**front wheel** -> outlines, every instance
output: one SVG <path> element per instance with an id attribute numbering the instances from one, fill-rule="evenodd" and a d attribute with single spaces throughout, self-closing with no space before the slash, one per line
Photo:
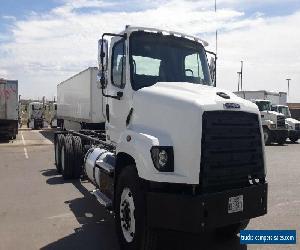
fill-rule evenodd
<path id="1" fill-rule="evenodd" d="M 115 213 L 116 219 L 115 221 L 116 225 L 117 234 L 119 238 L 120 246 L 122 250 L 152 250 L 156 249 L 156 245 L 157 233 L 146 225 L 146 205 L 145 192 L 144 192 L 134 166 L 127 166 L 122 171 L 118 178 L 116 193 Z"/>
<path id="2" fill-rule="evenodd" d="M 292 143 L 296 143 L 297 142 L 299 138 L 296 136 L 292 136 L 289 138 Z"/>
<path id="3" fill-rule="evenodd" d="M 246 228 L 250 221 L 251 220 L 247 220 L 239 223 L 234 224 L 219 228 L 216 229 L 217 233 L 219 236 L 230 237 L 234 236 L 240 232 L 240 230 L 242 230 Z"/>

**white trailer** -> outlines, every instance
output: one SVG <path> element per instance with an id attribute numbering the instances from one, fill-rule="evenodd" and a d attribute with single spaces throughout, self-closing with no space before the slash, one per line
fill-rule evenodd
<path id="1" fill-rule="evenodd" d="M 66 179 L 78 178 L 82 176 L 92 182 L 95 187 L 93 192 L 99 203 L 115 214 L 115 226 L 122 250 L 149 250 L 160 249 L 155 246 L 159 229 L 196 233 L 217 228 L 219 232 L 234 235 L 241 229 L 246 227 L 250 219 L 267 214 L 267 190 L 265 158 L 260 113 L 256 105 L 229 92 L 215 87 L 208 65 L 205 47 L 207 43 L 201 39 L 180 33 L 148 28 L 127 26 L 125 30 L 119 34 L 105 33 L 99 43 L 99 67 L 100 85 L 96 81 L 96 69 L 88 69 L 58 86 L 58 113 L 64 121 L 78 122 L 82 128 L 84 122 L 105 123 L 105 131 L 85 129 L 79 131 L 65 130 L 55 133 L 54 148 L 57 171 Z M 112 36 L 110 47 L 108 48 L 107 36 Z"/>
<path id="2" fill-rule="evenodd" d="M 101 90 L 97 86 L 97 74 L 98 72 L 96 67 L 89 67 L 89 68 L 79 73 L 64 81 L 57 86 L 57 93 L 58 97 L 57 104 L 57 112 L 58 126 L 63 128 L 77 131 L 81 129 L 91 128 L 95 129 L 100 128 L 98 129 L 104 128 L 105 119 L 103 115 L 102 98 Z"/>
<path id="3" fill-rule="evenodd" d="M 8 80 L 0 79 L 0 136 L 2 137 L 15 139 L 17 134 L 18 134 L 18 121 L 19 115 L 18 110 L 18 81 L 16 80 Z"/>
<path id="4" fill-rule="evenodd" d="M 274 92 L 264 90 L 260 90 L 256 91 L 239 91 L 234 93 L 241 97 L 248 100 L 254 99 L 267 100 L 271 101 L 272 104 L 281 105 L 286 105 L 287 101 L 287 93 L 285 92 Z"/>

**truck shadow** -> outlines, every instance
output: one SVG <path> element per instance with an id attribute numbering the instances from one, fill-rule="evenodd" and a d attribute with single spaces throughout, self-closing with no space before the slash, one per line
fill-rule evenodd
<path id="1" fill-rule="evenodd" d="M 54 132 L 57 130 L 55 129 L 43 129 L 45 130 L 40 130 L 39 133 L 44 137 L 49 140 L 53 143 L 54 143 Z"/>
<path id="2" fill-rule="evenodd" d="M 47 178 L 46 183 L 50 185 L 61 185 L 67 183 L 72 183 L 77 190 L 82 194 L 82 197 L 71 200 L 65 201 L 65 204 L 67 204 L 81 226 L 74 229 L 73 233 L 64 237 L 41 248 L 42 250 L 67 249 L 116 250 L 120 250 L 118 244 L 118 240 L 115 233 L 114 218 L 108 211 L 101 207 L 95 199 L 85 187 L 78 180 L 74 181 L 65 181 L 62 177 L 58 175 L 56 169 L 47 169 L 40 172 Z M 225 249 L 232 250 L 237 249 L 244 250 L 248 249 L 246 245 L 240 245 L 239 239 L 238 235 L 229 240 L 219 238 L 212 232 L 204 233 L 200 235 L 196 235 L 184 234 L 176 232 L 167 232 L 163 231 L 160 232 L 158 241 L 159 247 L 155 250 L 192 250 L 207 249 L 212 250 Z"/>

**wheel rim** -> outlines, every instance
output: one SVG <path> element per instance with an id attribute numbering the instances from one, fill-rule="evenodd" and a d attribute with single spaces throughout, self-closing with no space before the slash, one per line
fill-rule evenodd
<path id="1" fill-rule="evenodd" d="M 124 188 L 121 196 L 120 209 L 120 221 L 122 230 L 125 240 L 129 243 L 133 241 L 135 233 L 135 219 L 134 215 L 135 207 L 133 198 L 131 190 L 128 188 Z"/>
<path id="2" fill-rule="evenodd" d="M 63 171 L 65 167 L 64 164 L 65 161 L 64 160 L 65 157 L 64 146 L 62 146 L 61 153 L 61 163 L 62 169 Z"/>
<path id="3" fill-rule="evenodd" d="M 59 157 L 58 156 L 59 152 L 58 147 L 59 145 L 57 141 L 55 151 L 55 159 L 57 166 L 59 164 L 58 159 Z"/>
<path id="4" fill-rule="evenodd" d="M 267 131 L 264 131 L 264 141 L 267 142 L 268 140 L 269 135 L 268 135 Z"/>

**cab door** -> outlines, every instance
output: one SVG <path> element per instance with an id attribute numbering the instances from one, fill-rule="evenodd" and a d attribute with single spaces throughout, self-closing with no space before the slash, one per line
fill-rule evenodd
<path id="1" fill-rule="evenodd" d="M 130 108 L 129 103 L 129 97 L 126 93 L 125 88 L 128 83 L 126 82 L 127 62 L 126 64 L 128 51 L 127 48 L 126 39 L 117 37 L 112 39 L 112 44 L 110 54 L 109 67 L 108 82 L 106 90 L 106 95 L 112 96 L 116 96 L 122 92 L 122 97 L 118 99 L 110 97 L 106 97 L 106 104 L 104 108 L 104 112 L 106 117 L 106 123 L 107 139 L 113 142 L 118 143 L 121 134 L 126 128 L 126 120 L 129 113 Z"/>

